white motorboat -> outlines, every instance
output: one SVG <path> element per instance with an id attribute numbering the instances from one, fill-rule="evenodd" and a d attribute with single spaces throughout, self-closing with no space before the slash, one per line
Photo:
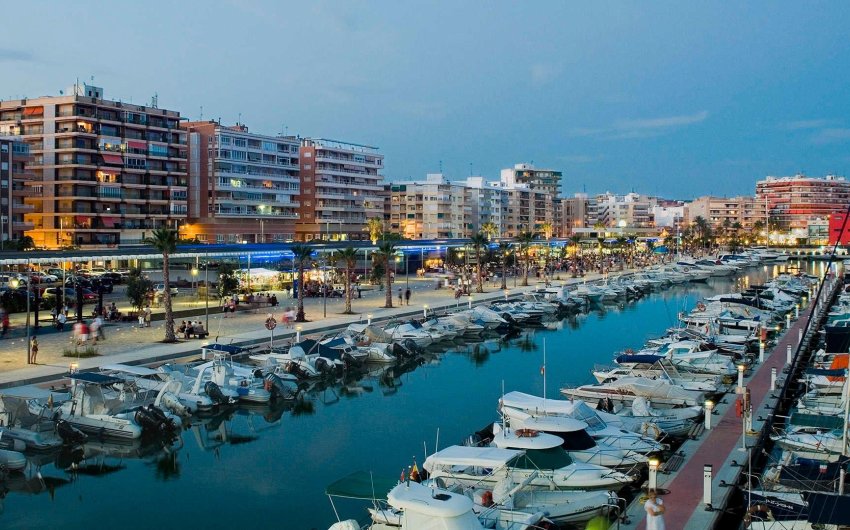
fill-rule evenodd
<path id="1" fill-rule="evenodd" d="M 465 485 L 491 487 L 508 476 L 515 481 L 522 482 L 534 472 L 538 474 L 527 486 L 548 489 L 617 489 L 634 481 L 633 477 L 599 465 L 575 463 L 563 450 L 553 454 L 546 449 L 559 448 L 563 441 L 555 437 L 540 439 L 540 449 L 516 450 L 486 447 L 451 446 L 427 457 L 423 466 L 433 480 L 445 476 Z"/>
<path id="2" fill-rule="evenodd" d="M 661 452 L 666 446 L 649 437 L 626 429 L 621 419 L 615 415 L 596 410 L 579 400 L 561 400 L 547 399 L 515 391 L 505 394 L 500 401 L 499 411 L 508 418 L 512 425 L 525 426 L 523 422 L 526 416 L 546 418 L 555 417 L 565 417 L 583 421 L 587 426 L 586 430 L 598 443 L 618 449 L 636 452 L 644 455 Z"/>
<path id="3" fill-rule="evenodd" d="M 623 422 L 624 428 L 647 435 L 651 434 L 658 438 L 663 434 L 676 437 L 687 435 L 694 423 L 703 417 L 703 411 L 701 406 L 657 409 L 653 408 L 645 397 L 637 397 L 630 403 L 615 404 L 611 401 L 601 400 L 595 403 L 588 403 L 589 406 L 596 406 L 596 409 L 605 413 L 614 414 Z"/>
<path id="4" fill-rule="evenodd" d="M 595 367 L 592 372 L 598 383 L 604 383 L 626 377 L 642 377 L 655 380 L 659 379 L 681 387 L 687 390 L 692 390 L 712 394 L 720 391 L 721 377 L 717 375 L 697 374 L 692 374 L 688 372 L 680 372 L 672 362 L 664 356 L 652 355 L 622 355 L 617 357 L 618 366 L 610 367 Z"/>
<path id="5" fill-rule="evenodd" d="M 18 451 L 4 449 L 0 449 L 0 469 L 2 469 L 15 472 L 23 470 L 26 466 L 27 460 L 24 454 Z"/>
<path id="6" fill-rule="evenodd" d="M 665 381 L 634 377 L 626 377 L 604 384 L 583 385 L 578 387 L 561 389 L 561 393 L 570 398 L 594 402 L 607 398 L 615 402 L 630 403 L 639 397 L 645 398 L 655 405 L 664 408 L 669 408 L 687 406 L 700 406 L 705 400 L 705 395 L 701 392 L 686 390 L 679 386 L 671 384 Z"/>
<path id="7" fill-rule="evenodd" d="M 432 344 L 435 340 L 433 335 L 427 331 L 417 328 L 408 322 L 394 326 L 388 326 L 383 331 L 390 336 L 391 340 L 400 342 L 407 340 L 411 340 L 419 347 L 424 348 Z"/>
<path id="8" fill-rule="evenodd" d="M 175 378 L 166 370 L 157 370 L 140 366 L 133 366 L 116 363 L 102 366 L 100 370 L 104 374 L 126 380 L 122 385 L 131 385 L 157 394 L 162 391 L 170 392 L 189 413 L 209 410 L 217 404 L 208 395 L 201 393 L 194 393 L 185 390 L 182 378 Z M 165 403 L 174 403 L 171 399 L 166 396 Z M 182 414 L 177 410 L 171 410 L 178 414 Z"/>

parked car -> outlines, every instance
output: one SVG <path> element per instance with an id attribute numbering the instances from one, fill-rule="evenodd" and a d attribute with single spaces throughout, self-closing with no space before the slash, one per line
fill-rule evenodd
<path id="1" fill-rule="evenodd" d="M 109 277 L 103 275 L 91 279 L 91 285 L 90 289 L 95 292 L 99 292 L 101 285 L 104 293 L 112 293 L 114 289 L 114 285 L 112 281 Z"/>
<path id="2" fill-rule="evenodd" d="M 108 272 L 107 269 L 103 268 L 94 268 L 90 269 L 90 275 L 93 276 L 98 276 L 103 275 L 103 274 Z"/>
<path id="3" fill-rule="evenodd" d="M 165 289 L 165 284 L 156 284 L 153 289 L 155 296 L 163 296 Z M 172 297 L 176 297 L 179 292 L 177 287 L 170 287 L 169 291 Z"/>
<path id="4" fill-rule="evenodd" d="M 73 287 L 78 284 L 85 288 L 92 289 L 92 280 L 84 276 L 75 275 L 73 276 L 69 276 L 66 278 L 65 285 L 67 287 Z"/>
<path id="5" fill-rule="evenodd" d="M 124 279 L 120 273 L 113 271 L 108 271 L 98 276 L 101 278 L 105 278 L 109 280 L 114 284 L 122 283 Z"/>
<path id="6" fill-rule="evenodd" d="M 29 276 L 33 283 L 54 283 L 60 280 L 57 276 L 38 271 L 29 272 Z"/>
<path id="7" fill-rule="evenodd" d="M 17 277 L 17 275 L 0 275 L 0 288 L 16 288 L 19 284 Z"/>
<path id="8" fill-rule="evenodd" d="M 63 271 L 63 269 L 59 268 L 49 268 L 44 271 L 48 274 L 55 276 L 60 279 L 67 275 L 68 273 L 67 271 Z"/>

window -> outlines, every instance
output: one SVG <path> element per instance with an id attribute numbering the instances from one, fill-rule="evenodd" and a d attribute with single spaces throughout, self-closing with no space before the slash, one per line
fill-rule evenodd
<path id="1" fill-rule="evenodd" d="M 237 147 L 247 147 L 247 143 L 246 139 L 242 138 L 235 138 L 234 141 L 234 146 Z"/>
<path id="2" fill-rule="evenodd" d="M 220 145 L 231 145 L 232 141 L 232 138 L 227 136 L 221 136 L 220 139 Z"/>
<path id="3" fill-rule="evenodd" d="M 247 158 L 247 153 L 244 151 L 232 151 L 231 154 L 233 159 L 240 160 L 246 160 Z"/>
<path id="4" fill-rule="evenodd" d="M 267 141 L 263 141 L 262 144 L 262 149 L 265 151 L 271 151 L 269 152 L 277 151 L 277 144 L 274 142 Z"/>
<path id="5" fill-rule="evenodd" d="M 310 158 L 312 157 L 312 153 L 310 152 L 304 152 L 303 155 L 306 158 Z"/>

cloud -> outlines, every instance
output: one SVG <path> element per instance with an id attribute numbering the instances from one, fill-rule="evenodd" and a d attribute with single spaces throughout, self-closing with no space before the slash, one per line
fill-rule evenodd
<path id="1" fill-rule="evenodd" d="M 37 60 L 36 56 L 30 52 L 16 49 L 0 48 L 0 62 L 36 62 Z"/>
<path id="2" fill-rule="evenodd" d="M 812 143 L 819 144 L 833 143 L 850 141 L 850 128 L 824 128 L 814 134 L 811 138 Z"/>
<path id="3" fill-rule="evenodd" d="M 537 63 L 530 66 L 530 75 L 531 81 L 534 86 L 541 86 L 547 84 L 558 76 L 561 71 L 561 67 L 557 65 L 542 63 Z"/>
<path id="4" fill-rule="evenodd" d="M 781 124 L 781 128 L 785 130 L 799 130 L 816 129 L 828 126 L 832 123 L 832 120 L 822 119 L 814 119 L 810 120 L 803 120 L 786 122 Z"/>
<path id="5" fill-rule="evenodd" d="M 569 132 L 573 136 L 581 136 L 585 137 L 594 136 L 606 139 L 620 139 L 643 138 L 662 135 L 676 128 L 699 123 L 705 121 L 710 115 L 708 111 L 703 110 L 694 114 L 660 117 L 644 119 L 634 119 L 618 120 L 611 127 L 595 128 L 576 128 Z"/>

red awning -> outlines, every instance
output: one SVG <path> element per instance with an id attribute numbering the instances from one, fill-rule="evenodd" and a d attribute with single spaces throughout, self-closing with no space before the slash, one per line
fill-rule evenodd
<path id="1" fill-rule="evenodd" d="M 101 217 L 101 220 L 104 228 L 114 228 L 115 223 L 119 221 L 119 218 L 113 217 Z"/>
<path id="2" fill-rule="evenodd" d="M 147 151 L 147 146 L 146 142 L 140 141 L 128 140 L 127 143 L 128 147 L 145 151 Z"/>
<path id="3" fill-rule="evenodd" d="M 84 224 L 89 222 L 91 217 L 87 216 L 75 216 L 75 220 L 77 224 Z"/>
<path id="4" fill-rule="evenodd" d="M 44 110 L 42 106 L 35 106 L 33 107 L 28 107 L 24 108 L 22 115 L 25 116 L 38 116 L 43 115 Z"/>
<path id="5" fill-rule="evenodd" d="M 107 164 L 122 165 L 124 164 L 123 158 L 121 155 L 107 154 L 102 154 L 103 161 Z"/>

